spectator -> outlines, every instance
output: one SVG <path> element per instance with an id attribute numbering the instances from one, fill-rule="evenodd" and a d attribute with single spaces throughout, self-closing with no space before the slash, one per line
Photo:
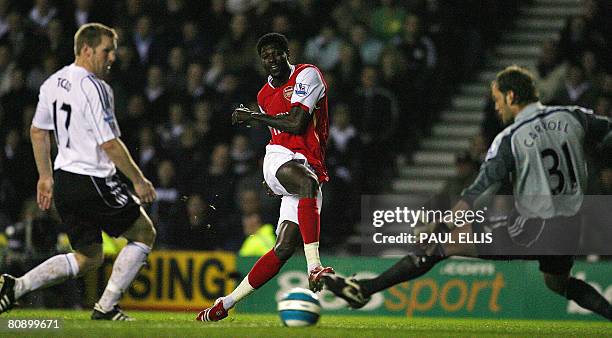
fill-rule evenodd
<path id="1" fill-rule="evenodd" d="M 240 134 L 236 134 L 233 139 L 230 152 L 233 165 L 233 170 L 234 174 L 238 176 L 242 176 L 253 170 L 252 165 L 255 154 L 249 146 L 249 141 L 247 137 Z"/>
<path id="2" fill-rule="evenodd" d="M 8 14 L 7 19 L 8 33 L 0 40 L 0 44 L 6 44 L 10 45 L 13 58 L 19 61 L 19 66 L 27 68 L 33 64 L 41 53 L 36 50 L 35 45 L 36 40 L 31 33 L 26 27 L 23 22 L 23 17 L 18 12 L 14 11 Z"/>
<path id="3" fill-rule="evenodd" d="M 44 42 L 45 46 L 41 49 L 55 56 L 57 60 L 58 64 L 66 64 L 70 63 L 73 57 L 73 48 L 71 39 L 67 37 L 64 30 L 64 26 L 61 20 L 57 19 L 52 19 L 45 32 L 46 41 Z"/>
<path id="4" fill-rule="evenodd" d="M 158 132 L 162 148 L 168 151 L 173 151 L 179 146 L 179 140 L 185 129 L 185 107 L 181 104 L 176 102 L 169 105 L 169 120 L 158 128 Z"/>
<path id="5" fill-rule="evenodd" d="M 201 98 L 210 91 L 206 89 L 203 82 L 203 68 L 201 64 L 195 62 L 191 62 L 187 68 L 186 89 L 186 96 L 187 102 L 191 103 Z"/>
<path id="6" fill-rule="evenodd" d="M 168 108 L 170 98 L 165 85 L 164 80 L 165 76 L 161 67 L 153 64 L 147 71 L 147 78 L 146 85 L 144 89 L 144 94 L 147 101 L 147 113 L 156 117 L 162 117 Z"/>
<path id="7" fill-rule="evenodd" d="M 67 30 L 71 32 L 77 31 L 79 27 L 87 23 L 92 22 L 97 22 L 105 19 L 99 15 L 104 12 L 98 8 L 94 9 L 94 0 L 76 0 L 71 2 L 69 8 L 64 16 Z"/>
<path id="8" fill-rule="evenodd" d="M 252 9 L 253 9 L 257 2 L 256 1 L 234 0 L 226 0 L 225 4 L 226 10 L 230 13 L 234 15 L 238 15 L 245 14 Z"/>
<path id="9" fill-rule="evenodd" d="M 114 10 L 115 13 L 121 13 L 121 15 L 118 15 L 113 18 L 114 23 L 118 28 L 122 29 L 126 29 L 133 26 L 136 21 L 145 14 L 145 2 L 141 0 L 126 0 L 122 1 L 115 2 L 116 6 Z M 121 34 L 120 39 L 121 41 Z"/>
<path id="10" fill-rule="evenodd" d="M 304 63 L 303 50 L 301 41 L 296 39 L 290 39 L 289 42 L 289 48 L 290 54 L 289 56 L 290 60 L 289 60 L 292 64 L 303 63 Z"/>
<path id="11" fill-rule="evenodd" d="M 287 36 L 297 37 L 302 40 L 309 38 L 307 37 L 315 36 L 320 28 L 319 23 L 322 22 L 327 22 L 331 20 L 330 14 L 335 4 L 333 2 L 312 0 L 304 0 L 296 2 L 296 11 L 292 14 L 293 20 L 288 17 L 288 28 L 284 31 L 276 31 Z M 297 31 L 291 26 L 291 22 L 299 23 L 299 31 Z"/>
<path id="12" fill-rule="evenodd" d="M 244 78 L 250 78 L 247 74 L 228 73 L 223 76 L 218 86 L 218 92 L 219 110 L 224 113 L 227 112 L 231 112 L 234 108 L 239 106 L 242 103 L 249 99 L 242 88 L 248 83 L 248 79 L 245 83 Z M 225 119 L 221 119 L 219 115 L 217 120 L 222 123 L 218 126 L 222 128 L 230 126 L 229 116 L 226 115 Z"/>
<path id="13" fill-rule="evenodd" d="M 0 47 L 0 97 L 2 97 L 11 90 L 11 84 L 13 73 L 17 67 L 16 63 L 11 57 L 11 47 L 7 44 L 2 44 Z"/>
<path id="14" fill-rule="evenodd" d="M 270 31 L 271 31 L 283 34 L 287 36 L 293 36 L 295 35 L 292 29 L 291 21 L 288 15 L 280 13 L 273 17 L 271 26 Z M 300 27 L 307 31 L 310 27 L 310 23 L 307 22 L 306 18 L 300 18 Z M 302 22 L 305 25 L 302 27 Z M 302 34 L 305 32 L 299 32 Z"/>
<path id="15" fill-rule="evenodd" d="M 133 130 L 139 130 L 143 125 L 147 124 L 147 121 L 155 123 L 159 123 L 160 119 L 156 116 L 147 116 L 145 99 L 141 94 L 136 94 L 129 97 L 127 106 L 123 115 L 118 118 L 121 124 L 122 130 L 130 131 Z M 138 135 L 135 133 L 129 133 L 123 137 L 125 143 L 130 149 L 134 149 L 137 142 Z"/>
<path id="16" fill-rule="evenodd" d="M 113 66 L 114 71 L 113 73 L 112 80 L 113 86 L 117 85 L 117 89 L 114 91 L 116 95 L 123 95 L 141 92 L 146 81 L 145 73 L 145 68 L 140 63 L 135 50 L 131 45 L 119 45 L 117 51 L 117 65 Z M 121 98 L 116 98 L 117 102 L 122 102 Z"/>
<path id="17" fill-rule="evenodd" d="M 219 227 L 209 220 L 215 216 L 213 213 L 215 211 L 209 207 L 200 194 L 193 194 L 188 197 L 186 204 L 185 216 L 186 220 L 183 226 L 182 248 L 196 250 L 213 250 L 221 248 L 223 239 L 219 232 Z"/>
<path id="18" fill-rule="evenodd" d="M 243 14 L 235 14 L 230 21 L 230 29 L 222 40 L 216 45 L 216 50 L 222 52 L 225 60 L 225 64 L 228 70 L 228 72 L 239 73 L 246 70 L 252 65 L 255 57 L 255 42 L 249 29 L 249 24 L 248 17 Z"/>
<path id="19" fill-rule="evenodd" d="M 371 8 L 368 6 L 367 1 L 361 0 L 340 1 L 331 12 L 332 13 L 332 17 L 338 26 L 339 32 L 344 35 L 349 35 L 352 27 L 356 25 L 370 25 Z"/>
<path id="20" fill-rule="evenodd" d="M 593 25 L 587 22 L 587 16 L 576 16 L 569 19 L 565 27 L 561 33 L 560 44 L 561 53 L 571 62 L 580 62 L 580 53 L 589 48 L 595 48 L 602 43 L 602 38 Z"/>
<path id="21" fill-rule="evenodd" d="M 217 144 L 213 149 L 210 155 L 210 161 L 205 173 L 198 173 L 193 182 L 192 187 L 196 192 L 200 193 L 205 200 L 215 206 L 216 210 L 215 221 L 219 232 L 222 232 L 224 236 L 228 236 L 225 245 L 236 248 L 239 247 L 241 238 L 239 229 L 240 221 L 235 212 L 234 197 L 235 177 L 231 170 L 231 160 L 229 151 L 230 147 L 226 144 Z"/>
<path id="22" fill-rule="evenodd" d="M 434 87 L 434 76 L 438 59 L 436 49 L 431 39 L 425 35 L 420 18 L 414 14 L 410 14 L 405 17 L 401 33 L 392 39 L 392 43 L 399 51 L 402 55 L 406 68 L 403 78 L 409 78 L 410 80 L 403 83 L 401 94 L 399 95 L 402 107 L 419 107 L 419 112 L 412 111 L 412 113 L 402 115 L 410 118 L 401 120 L 402 124 L 415 125 L 421 135 L 420 131 L 426 129 L 431 120 L 430 116 L 431 112 L 428 109 L 433 103 L 427 99 L 430 97 L 427 93 L 431 92 Z"/>
<path id="23" fill-rule="evenodd" d="M 351 108 L 352 118 L 356 123 L 363 146 L 363 152 L 372 157 L 364 165 L 367 192 L 377 191 L 380 187 L 381 182 L 380 175 L 386 176 L 385 170 L 389 170 L 389 165 L 381 170 L 380 163 L 387 163 L 391 160 L 393 145 L 393 138 L 396 134 L 396 129 L 399 113 L 397 101 L 391 92 L 381 87 L 378 81 L 379 74 L 376 68 L 367 65 L 361 72 L 361 85 L 357 89 Z"/>
<path id="24" fill-rule="evenodd" d="M 8 26 L 7 17 L 9 13 L 9 9 L 11 4 L 9 0 L 0 0 L 0 40 L 4 38 L 4 35 L 8 33 Z"/>
<path id="25" fill-rule="evenodd" d="M 379 81 L 379 74 L 377 69 L 370 66 L 365 66 L 362 71 L 360 80 L 361 84 L 357 89 L 352 109 L 353 115 L 356 121 L 362 142 L 366 145 L 376 142 L 388 142 L 395 132 L 395 123 L 399 115 L 398 106 L 395 97 L 387 90 L 380 86 Z"/>
<path id="26" fill-rule="evenodd" d="M 609 117 L 607 118 L 612 118 L 612 98 L 605 96 L 599 96 L 594 107 L 594 112 L 599 115 Z"/>
<path id="27" fill-rule="evenodd" d="M 144 15 L 139 17 L 134 28 L 132 35 L 132 42 L 136 51 L 141 65 L 146 66 L 150 64 L 159 63 L 161 61 L 163 47 L 159 38 L 153 28 L 152 18 L 148 15 Z"/>
<path id="28" fill-rule="evenodd" d="M 413 71 L 418 70 L 424 71 L 434 69 L 437 63 L 437 55 L 435 46 L 432 40 L 425 34 L 420 17 L 414 14 L 410 14 L 406 16 L 401 33 L 394 38 L 393 43 L 401 49 L 408 61 L 409 69 Z"/>
<path id="29" fill-rule="evenodd" d="M 164 20 L 164 25 L 165 31 L 169 33 L 173 33 L 179 31 L 182 23 L 185 18 L 191 18 L 192 16 L 190 11 L 186 9 L 186 5 L 184 0 L 166 0 L 164 6 L 163 12 Z"/>
<path id="30" fill-rule="evenodd" d="M 340 180 L 346 188 L 352 187 L 348 190 L 351 191 L 357 188 L 356 182 L 360 180 L 360 156 L 361 144 L 358 132 L 355 126 L 351 123 L 350 119 L 349 106 L 343 103 L 340 103 L 336 105 L 332 115 L 332 121 L 330 129 L 329 143 L 327 149 L 327 164 L 333 178 L 331 185 L 336 179 Z M 358 190 L 353 192 L 358 194 Z"/>
<path id="31" fill-rule="evenodd" d="M 192 110 L 192 115 L 195 119 L 193 125 L 194 131 L 198 140 L 197 142 L 202 149 L 206 149 L 207 154 L 212 147 L 210 146 L 217 141 L 217 134 L 218 130 L 215 130 L 212 119 L 213 117 L 213 113 L 210 101 L 204 100 L 200 100 L 195 103 Z"/>
<path id="32" fill-rule="evenodd" d="M 578 64 L 571 64 L 568 69 L 566 76 L 564 85 L 560 91 L 556 94 L 552 100 L 553 104 L 564 105 L 576 105 L 592 109 L 595 103 L 596 95 L 593 85 L 586 77 L 584 69 Z"/>
<path id="33" fill-rule="evenodd" d="M 215 46 L 223 36 L 229 29 L 229 23 L 231 19 L 231 15 L 227 11 L 225 7 L 225 0 L 210 0 L 210 7 L 204 11 L 205 15 L 203 22 L 203 30 L 202 35 L 209 37 L 210 43 L 211 45 Z"/>
<path id="34" fill-rule="evenodd" d="M 250 213 L 242 217 L 242 223 L 244 235 L 248 236 L 242 245 L 238 253 L 239 256 L 244 257 L 260 257 L 267 253 L 275 245 L 276 238 L 273 225 L 268 223 L 264 224 L 262 221 L 261 216 L 257 213 Z"/>
<path id="35" fill-rule="evenodd" d="M 363 24 L 357 24 L 350 29 L 350 40 L 352 45 L 356 48 L 362 63 L 366 65 L 377 65 L 384 46 L 381 41 L 369 35 L 368 27 Z"/>
<path id="36" fill-rule="evenodd" d="M 241 185 L 241 189 L 238 193 L 238 203 L 240 211 L 242 215 L 247 215 L 255 213 L 259 213 L 261 209 L 260 197 L 256 189 L 249 187 L 242 187 Z"/>
<path id="37" fill-rule="evenodd" d="M 393 48 L 386 48 L 382 54 L 380 59 L 381 81 L 381 86 L 392 91 L 394 95 L 400 99 L 400 105 L 407 108 L 411 107 L 409 100 L 406 98 L 402 99 L 402 96 L 406 94 L 407 89 L 412 87 L 411 83 L 413 79 L 407 76 L 406 77 L 407 67 L 405 60 L 399 51 Z M 406 109 L 401 115 L 415 114 L 413 109 Z"/>
<path id="38" fill-rule="evenodd" d="M 568 65 L 569 64 L 560 57 L 557 43 L 553 40 L 547 40 L 542 46 L 536 67 L 532 71 L 535 77 L 540 97 L 541 102 L 546 103 L 550 102 L 554 97 L 554 95 L 560 91 L 563 84 L 563 80 L 566 76 Z"/>
<path id="39" fill-rule="evenodd" d="M 156 173 L 157 163 L 160 155 L 156 148 L 155 135 L 151 127 L 145 126 L 139 129 L 137 146 L 133 147 L 136 161 L 146 177 L 154 177 Z"/>
<path id="40" fill-rule="evenodd" d="M 52 6 L 48 0 L 35 0 L 34 5 L 30 11 L 28 16 L 35 30 L 36 34 L 42 36 L 47 28 L 50 22 L 58 15 L 58 11 L 56 7 Z"/>
<path id="41" fill-rule="evenodd" d="M 226 74 L 226 65 L 223 54 L 219 52 L 215 52 L 211 57 L 210 65 L 208 69 L 204 75 L 204 84 L 208 87 L 213 88 L 218 91 L 220 91 L 221 81 Z"/>
<path id="42" fill-rule="evenodd" d="M 28 104 L 35 104 L 37 99 L 36 93 L 28 88 L 27 89 L 25 75 L 23 69 L 15 69 L 12 73 L 10 90 L 1 98 L 0 102 L 5 114 L 6 114 L 3 128 L 14 128 L 21 129 L 22 115 L 24 106 Z"/>
<path id="43" fill-rule="evenodd" d="M 340 58 L 340 51 L 342 44 L 342 42 L 337 33 L 334 27 L 329 24 L 325 24 L 318 35 L 307 40 L 306 46 L 304 50 L 304 56 L 308 62 L 318 65 L 324 71 L 332 69 L 338 62 Z"/>
<path id="44" fill-rule="evenodd" d="M 588 81 L 592 83 L 596 86 L 597 84 L 601 82 L 601 77 L 602 73 L 596 53 L 592 50 L 585 50 L 582 54 L 580 59 L 580 63 L 585 72 L 585 76 Z"/>
<path id="45" fill-rule="evenodd" d="M 370 26 L 375 34 L 384 41 L 388 41 L 400 32 L 406 16 L 406 12 L 403 7 L 399 5 L 397 0 L 379 0 L 379 5 L 374 10 L 371 17 Z"/>
<path id="46" fill-rule="evenodd" d="M 342 98 L 346 98 L 352 96 L 354 89 L 355 83 L 358 83 L 359 75 L 361 68 L 361 64 L 355 48 L 351 45 L 343 42 L 340 48 L 339 61 L 331 71 L 333 75 L 333 87 L 338 96 Z"/>
<path id="47" fill-rule="evenodd" d="M 181 189 L 188 190 L 187 188 L 192 177 L 196 176 L 196 173 L 207 166 L 207 161 L 206 157 L 211 146 L 198 138 L 198 134 L 192 126 L 187 125 L 180 137 L 178 149 L 175 150 L 171 155 L 175 163 L 180 163 L 177 169 L 178 183 Z"/>
<path id="48" fill-rule="evenodd" d="M 174 220 L 179 216 L 178 203 L 180 202 L 181 194 L 177 182 L 175 165 L 169 160 L 162 160 L 159 164 L 157 170 L 157 180 L 156 184 L 157 200 L 151 205 L 151 216 L 157 227 L 157 243 L 160 248 L 165 248 L 178 247 L 182 241 L 181 235 L 174 227 Z"/>
<path id="49" fill-rule="evenodd" d="M 51 75 L 58 70 L 59 64 L 57 58 L 52 54 L 50 54 L 45 56 L 42 62 L 42 65 L 38 65 L 31 69 L 28 74 L 26 82 L 28 88 L 34 92 L 38 90 L 44 81 Z M 30 121 L 27 121 L 29 125 Z"/>
<path id="50" fill-rule="evenodd" d="M 261 175 L 261 170 L 263 158 L 256 159 L 257 168 L 252 172 L 239 179 L 236 185 L 237 191 L 235 199 L 242 215 L 254 212 L 260 213 L 265 223 L 272 223 L 276 224 L 278 220 L 280 199 L 270 195 L 267 190 L 262 186 L 263 178 Z"/>
<path id="51" fill-rule="evenodd" d="M 210 47 L 206 47 L 211 43 L 208 41 L 204 41 L 203 36 L 206 36 L 201 33 L 199 27 L 197 23 L 193 21 L 188 21 L 183 24 L 182 29 L 182 37 L 180 41 L 179 46 L 185 50 L 187 59 L 196 61 L 205 59 L 209 55 L 210 51 Z"/>
<path id="52" fill-rule="evenodd" d="M 352 233 L 354 224 L 358 222 L 359 215 L 355 211 L 359 209 L 361 200 L 360 201 L 361 185 L 357 182 L 362 182 L 363 178 L 361 165 L 362 159 L 361 155 L 362 147 L 356 127 L 352 125 L 350 119 L 349 106 L 343 103 L 336 105 L 331 114 L 332 121 L 330 128 L 330 134 L 326 153 L 328 170 L 331 177 L 330 182 L 323 186 L 324 192 L 328 198 L 324 199 L 323 209 L 328 211 L 322 213 L 322 221 L 326 224 L 335 224 L 339 226 L 324 229 L 326 235 L 320 237 L 330 245 L 332 239 L 337 242 L 345 238 Z"/>
<path id="53" fill-rule="evenodd" d="M 167 57 L 168 61 L 166 77 L 166 81 L 169 95 L 175 97 L 179 95 L 186 90 L 186 62 L 185 49 L 181 47 L 173 47 L 170 51 Z"/>

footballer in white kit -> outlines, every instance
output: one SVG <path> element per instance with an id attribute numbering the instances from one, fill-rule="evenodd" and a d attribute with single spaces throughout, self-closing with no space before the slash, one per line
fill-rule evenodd
<path id="1" fill-rule="evenodd" d="M 49 209 L 54 201 L 59 214 L 68 229 L 68 233 L 74 252 L 53 256 L 19 278 L 4 274 L 0 278 L 0 313 L 7 311 L 14 306 L 16 300 L 29 292 L 79 276 L 99 266 L 103 260 L 101 230 L 115 237 L 120 235 L 128 239 L 129 243 L 120 252 L 115 261 L 112 274 L 100 300 L 96 303 L 91 318 L 98 320 L 132 320 L 117 307 L 121 294 L 127 289 L 146 260 L 155 240 L 155 230 L 150 219 L 140 206 L 140 200 L 147 203 L 157 198 L 151 181 L 145 178 L 120 139 L 120 131 L 115 117 L 113 93 L 110 87 L 102 78 L 109 72 L 114 62 L 118 36 L 113 29 L 98 23 L 91 23 L 81 26 L 75 35 L 75 62 L 63 68 L 49 77 L 40 88 L 39 100 L 31 127 L 31 137 L 39 178 L 37 185 L 37 204 L 43 210 Z M 136 198 L 116 174 L 116 166 L 133 182 Z M 52 170 L 50 150 L 50 132 L 55 136 L 58 151 Z"/>

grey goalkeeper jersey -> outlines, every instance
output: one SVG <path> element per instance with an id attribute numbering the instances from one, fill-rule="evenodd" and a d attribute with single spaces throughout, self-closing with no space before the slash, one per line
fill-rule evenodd
<path id="1" fill-rule="evenodd" d="M 489 188 L 511 177 L 516 209 L 522 215 L 529 218 L 541 218 L 546 219 L 558 216 L 571 216 L 576 214 L 582 205 L 587 179 L 587 169 L 584 152 L 585 145 L 595 145 L 608 138 L 612 126 L 610 120 L 593 114 L 590 110 L 576 106 L 545 106 L 537 102 L 525 107 L 516 117 L 514 122 L 497 135 L 489 149 L 485 160 L 474 183 L 462 192 L 462 198 L 471 205 Z"/>

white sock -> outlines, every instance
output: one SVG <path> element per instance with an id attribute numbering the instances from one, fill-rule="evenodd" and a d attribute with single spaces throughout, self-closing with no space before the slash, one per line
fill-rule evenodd
<path id="1" fill-rule="evenodd" d="M 319 255 L 319 242 L 313 242 L 308 244 L 304 244 L 304 251 L 307 263 L 309 273 L 313 268 L 321 266 L 321 263 Z"/>
<path id="2" fill-rule="evenodd" d="M 70 253 L 68 254 L 58 255 L 51 257 L 28 272 L 23 276 L 16 279 L 15 289 L 15 299 L 18 299 L 25 294 L 43 287 L 51 286 L 62 282 L 68 279 L 73 278 L 78 275 L 79 269 L 74 253 Z"/>
<path id="3" fill-rule="evenodd" d="M 119 301 L 123 292 L 125 292 L 145 262 L 147 257 L 151 250 L 146 244 L 138 242 L 130 242 L 121 250 L 113 265 L 113 270 L 102 296 L 97 303 L 102 310 L 106 312 L 112 310 Z"/>
<path id="4" fill-rule="evenodd" d="M 223 307 L 227 310 L 231 309 L 238 302 L 250 294 L 255 290 L 248 282 L 248 276 L 246 276 L 234 291 L 227 296 L 223 297 Z"/>

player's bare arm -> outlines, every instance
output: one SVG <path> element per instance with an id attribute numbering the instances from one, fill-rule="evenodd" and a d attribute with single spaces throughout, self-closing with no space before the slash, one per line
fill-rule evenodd
<path id="1" fill-rule="evenodd" d="M 53 194 L 53 175 L 50 154 L 50 140 L 49 131 L 38 128 L 34 126 L 31 126 L 30 132 L 33 151 L 37 168 L 39 175 L 39 179 L 37 185 L 37 203 L 40 209 L 47 210 L 51 205 Z"/>
<path id="2" fill-rule="evenodd" d="M 123 142 L 119 138 L 115 138 L 106 142 L 101 145 L 102 148 L 119 169 L 132 181 L 136 193 L 141 200 L 146 203 L 150 203 L 156 199 L 156 193 L 152 183 L 148 180 L 137 166 Z"/>
<path id="3" fill-rule="evenodd" d="M 270 127 L 293 134 L 299 135 L 305 132 L 311 117 L 311 116 L 299 107 L 293 107 L 288 114 L 282 114 L 273 116 L 257 112 L 251 111 L 243 107 L 235 109 L 232 117 L 232 121 L 234 124 L 239 123 L 247 123 L 252 120 L 260 121 Z"/>

